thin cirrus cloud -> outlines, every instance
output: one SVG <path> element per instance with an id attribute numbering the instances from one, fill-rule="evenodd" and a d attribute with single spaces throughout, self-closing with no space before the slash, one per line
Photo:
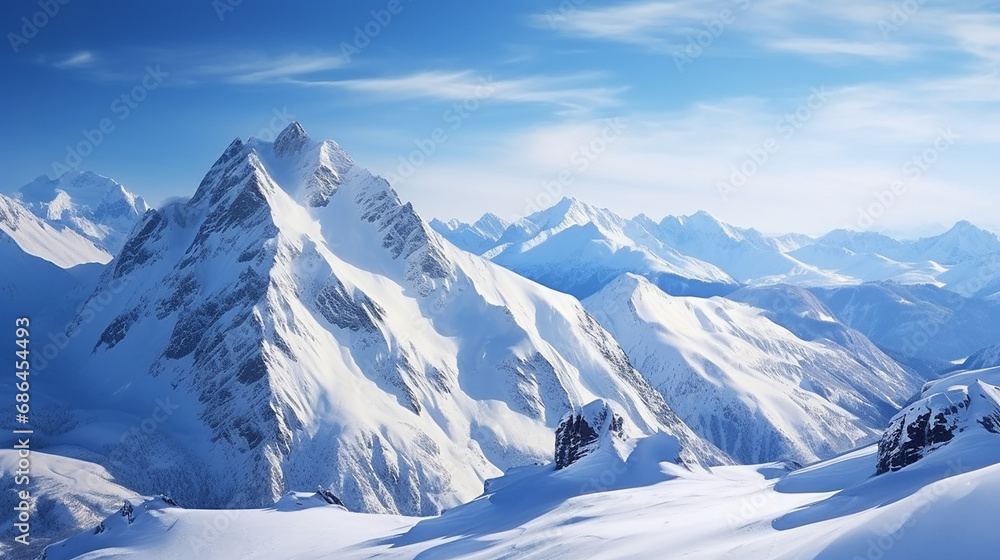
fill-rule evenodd
<path id="1" fill-rule="evenodd" d="M 992 166 L 975 162 L 978 154 L 1000 143 L 1000 116 L 970 110 L 959 88 L 948 91 L 925 87 L 919 80 L 905 83 L 861 84 L 828 89 L 829 100 L 788 139 L 774 125 L 806 100 L 809 90 L 787 99 L 731 98 L 672 112 L 636 112 L 622 119 L 627 125 L 622 136 L 585 170 L 578 169 L 570 155 L 599 135 L 603 121 L 554 123 L 484 141 L 491 146 L 480 154 L 457 161 L 436 161 L 406 183 L 406 194 L 429 207 L 447 199 L 453 185 L 466 185 L 477 175 L 505 188 L 482 196 L 483 209 L 464 215 L 470 219 L 488 208 L 511 218 L 523 216 L 532 201 L 552 198 L 546 186 L 567 169 L 573 171 L 573 182 L 564 184 L 557 194 L 573 196 L 630 215 L 640 212 L 689 212 L 705 209 L 734 223 L 817 234 L 853 223 L 859 209 L 894 182 L 905 181 L 908 187 L 905 204 L 881 221 L 879 226 L 909 229 L 932 223 L 946 225 L 967 218 L 987 227 L 999 226 L 991 210 L 968 202 L 993 192 Z M 769 138 L 775 138 L 781 147 L 738 193 L 722 199 L 717 186 Z M 953 137 L 953 144 L 918 181 L 904 170 L 907 162 L 934 146 L 943 130 Z M 781 226 L 768 225 L 768 216 L 790 205 L 798 210 L 781 216 Z M 519 161 L 516 170 L 505 163 Z"/>
<path id="2" fill-rule="evenodd" d="M 504 79 L 495 79 L 492 73 L 480 74 L 467 70 L 463 71 L 428 71 L 390 77 L 360 78 L 316 81 L 300 80 L 294 82 L 304 86 L 336 88 L 360 93 L 373 94 L 385 99 L 429 99 L 449 101 L 460 101 L 472 99 L 503 101 L 517 103 L 547 104 L 558 106 L 563 113 L 578 113 L 619 104 L 618 96 L 625 88 L 587 86 L 582 84 L 594 77 L 586 75 L 558 77 L 528 77 Z"/>
<path id="3" fill-rule="evenodd" d="M 641 2 L 589 9 L 579 8 L 537 14 L 531 19 L 537 27 L 550 27 L 564 34 L 586 38 L 611 40 L 624 43 L 637 44 L 659 49 L 669 45 L 669 36 L 700 21 L 715 15 L 710 3 L 684 0 L 669 2 Z"/>
<path id="4" fill-rule="evenodd" d="M 915 53 L 911 46 L 892 42 L 878 42 L 821 38 L 795 37 L 791 38 L 770 40 L 766 42 L 765 46 L 774 50 L 792 52 L 804 55 L 820 55 L 868 57 L 878 59 L 900 59 L 912 57 Z"/>
<path id="5" fill-rule="evenodd" d="M 284 82 L 291 83 L 293 78 L 341 68 L 347 64 L 343 56 L 321 54 L 315 55 L 289 54 L 282 56 L 256 56 L 251 59 L 222 61 L 197 67 L 194 73 L 204 76 L 217 77 L 231 83 L 243 84 Z"/>
<path id="6" fill-rule="evenodd" d="M 89 51 L 80 51 L 73 54 L 68 57 L 58 61 L 53 64 L 56 68 L 63 69 L 79 68 L 91 65 L 94 61 L 94 55 Z"/>
<path id="7" fill-rule="evenodd" d="M 346 63 L 342 56 L 323 53 L 309 54 L 292 53 L 288 54 L 269 54 L 254 52 L 235 54 L 216 52 L 208 48 L 192 48 L 171 49 L 153 48 L 131 50 L 127 54 L 108 51 L 97 52 L 90 50 L 80 51 L 50 64 L 57 69 L 77 71 L 81 76 L 102 81 L 132 81 L 135 77 L 120 70 L 124 68 L 142 68 L 147 65 L 159 65 L 169 72 L 172 83 L 190 85 L 224 83 L 243 84 L 291 83 L 293 79 L 343 68 Z M 46 63 L 45 57 L 40 57 L 39 62 Z"/>
<path id="8" fill-rule="evenodd" d="M 428 99 L 450 101 L 462 101 L 475 98 L 512 103 L 555 106 L 557 114 L 576 115 L 597 109 L 621 105 L 619 97 L 627 88 L 599 84 L 604 76 L 595 72 L 558 76 L 515 76 L 497 80 L 491 72 L 433 70 L 375 77 L 350 77 L 354 70 L 341 55 L 321 52 L 308 53 L 271 54 L 252 52 L 234 54 L 206 52 L 201 49 L 170 50 L 153 50 L 140 53 L 137 60 L 155 62 L 171 73 L 171 83 L 190 86 L 224 83 L 235 85 L 264 85 L 307 89 L 328 88 L 368 95 L 374 100 Z M 112 54 L 103 53 L 99 62 L 92 52 L 84 51 L 56 64 L 61 69 L 76 69 L 95 79 L 134 79 L 129 76 L 113 74 L 110 69 L 123 65 L 124 61 Z"/>
<path id="9" fill-rule="evenodd" d="M 907 7 L 904 13 L 898 3 L 851 0 L 829 5 L 796 0 L 720 0 L 696 2 L 689 0 L 647 0 L 592 8 L 582 7 L 533 15 L 532 20 L 537 27 L 547 27 L 564 36 L 609 41 L 644 46 L 654 51 L 671 52 L 684 46 L 694 34 L 707 30 L 706 22 L 713 21 L 718 34 L 731 28 L 748 38 L 750 43 L 764 51 L 776 51 L 814 57 L 846 56 L 890 61 L 911 58 L 927 51 L 953 49 L 983 59 L 1000 61 L 1000 15 L 972 7 L 953 6 L 935 7 L 921 4 L 915 9 Z M 725 12 L 727 23 L 720 25 L 720 18 Z"/>

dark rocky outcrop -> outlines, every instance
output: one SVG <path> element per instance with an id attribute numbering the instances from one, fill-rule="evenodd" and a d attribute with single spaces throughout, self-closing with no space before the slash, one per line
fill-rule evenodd
<path id="1" fill-rule="evenodd" d="M 614 439 L 621 441 L 627 440 L 624 417 L 616 412 L 609 401 L 597 400 L 587 405 L 580 410 L 567 413 L 560 422 L 556 430 L 555 447 L 555 462 L 557 470 L 565 468 L 597 450 L 603 445 L 614 445 Z"/>
<path id="2" fill-rule="evenodd" d="M 877 469 L 877 474 L 897 471 L 915 463 L 934 451 L 966 433 L 986 432 L 1000 435 L 1000 388 L 976 379 L 969 386 L 959 385 L 952 386 L 945 390 L 928 394 L 902 411 L 893 418 L 879 443 Z"/>

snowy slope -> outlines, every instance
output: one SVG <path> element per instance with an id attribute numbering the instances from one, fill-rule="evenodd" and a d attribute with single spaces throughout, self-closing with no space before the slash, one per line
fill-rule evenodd
<path id="1" fill-rule="evenodd" d="M 100 263 L 109 261 L 112 257 L 72 231 L 58 231 L 35 217 L 12 199 L 0 195 L 0 273 L 0 321 L 5 325 L 14 325 L 14 318 L 29 317 L 39 350 L 61 339 L 59 333 L 78 311 L 77 307 L 93 288 L 102 267 Z M 0 386 L 0 397 L 6 396 L 13 385 Z"/>
<path id="2" fill-rule="evenodd" d="M 726 298 L 750 305 L 763 311 L 764 316 L 789 331 L 802 340 L 829 343 L 840 347 L 856 361 L 874 372 L 888 372 L 891 379 L 904 379 L 908 377 L 905 369 L 860 332 L 838 321 L 834 312 L 827 307 L 809 290 L 801 287 L 777 284 L 777 285 L 744 288 L 731 294 Z M 883 413 L 892 413 L 898 407 L 899 387 L 890 380 L 876 376 L 852 378 L 851 383 L 864 395 L 864 399 L 877 406 Z M 917 381 L 911 376 L 910 386 Z"/>
<path id="3" fill-rule="evenodd" d="M 108 263 L 113 256 L 82 236 L 71 230 L 54 227 L 34 215 L 24 206 L 16 200 L 0 193 L 0 238 L 14 243 L 25 253 L 48 261 L 62 268 L 68 268 L 85 263 Z"/>
<path id="4" fill-rule="evenodd" d="M 838 320 L 859 331 L 894 358 L 908 363 L 913 360 L 923 360 L 938 363 L 938 367 L 946 367 L 951 361 L 962 360 L 979 349 L 1000 342 L 1000 302 L 966 298 L 952 291 L 929 285 L 906 286 L 888 282 L 879 282 L 850 287 L 811 290 L 834 314 Z"/>
<path id="5" fill-rule="evenodd" d="M 963 296 L 990 299 L 995 301 L 1000 299 L 1000 253 L 993 253 L 965 261 L 952 266 L 938 277 L 938 281 L 950 290 L 954 291 Z"/>
<path id="6" fill-rule="evenodd" d="M 638 222 L 626 220 L 607 210 L 594 207 L 571 198 L 564 198 L 554 206 L 521 219 L 507 227 L 496 243 L 495 247 L 483 254 L 493 261 L 539 283 L 582 298 L 592 294 L 621 274 L 627 272 L 642 275 L 670 293 L 686 295 L 714 295 L 729 292 L 736 288 L 736 282 L 727 274 L 715 266 L 681 254 L 657 239 Z"/>
<path id="7" fill-rule="evenodd" d="M 1000 343 L 980 350 L 971 355 L 963 364 L 963 369 L 976 370 L 996 367 L 1000 367 Z"/>
<path id="8" fill-rule="evenodd" d="M 88 239 L 105 251 L 115 255 L 121 249 L 127 236 L 149 207 L 143 199 L 112 179 L 90 172 L 70 171 L 54 181 L 43 175 L 17 190 L 14 195 L 21 203 L 37 216 L 58 229 L 69 229 Z"/>
<path id="9" fill-rule="evenodd" d="M 784 464 L 704 468 L 683 468 L 672 461 L 672 443 L 661 435 L 638 440 L 624 460 L 615 453 L 595 453 L 567 468 L 555 471 L 552 465 L 515 469 L 490 482 L 480 498 L 435 517 L 426 519 L 354 514 L 333 506 L 227 511 L 185 510 L 151 500 L 132 509 L 132 525 L 121 513 L 110 516 L 100 534 L 89 532 L 48 548 L 48 560 L 85 557 L 161 559 L 208 555 L 214 558 L 283 558 L 492 559 L 499 558 L 552 559 L 687 558 L 713 560 L 885 559 L 954 558 L 985 560 L 995 558 L 1000 536 L 992 527 L 1000 509 L 994 495 L 1000 490 L 1000 449 L 990 439 L 998 436 L 984 432 L 958 439 L 899 471 L 876 475 L 878 452 L 873 445 L 791 473 Z"/>
<path id="10" fill-rule="evenodd" d="M 124 499 L 135 498 L 135 493 L 116 484 L 106 469 L 96 463 L 63 455 L 72 455 L 79 450 L 68 448 L 54 448 L 55 453 L 31 452 L 31 483 L 27 488 L 36 499 L 30 505 L 33 528 L 30 546 L 26 547 L 13 541 L 14 536 L 20 534 L 13 525 L 17 513 L 14 508 L 20 505 L 16 494 L 26 486 L 14 484 L 19 457 L 14 449 L 5 447 L 0 453 L 0 557 L 36 558 L 48 544 L 71 537 L 82 531 L 91 530 L 114 511 Z"/>
<path id="11" fill-rule="evenodd" d="M 166 493 L 191 506 L 262 506 L 291 489 L 327 486 L 352 510 L 429 515 L 477 496 L 484 480 L 512 466 L 530 464 L 550 456 L 555 427 L 565 412 L 600 397 L 616 402 L 643 434 L 665 429 L 683 441 L 685 462 L 713 464 L 729 459 L 691 433 L 632 367 L 618 345 L 571 296 L 551 291 L 443 241 L 383 180 L 356 166 L 336 142 L 313 142 L 295 122 L 272 142 L 235 140 L 213 166 L 191 199 L 146 214 L 106 273 L 94 294 L 117 282 L 127 287 L 87 324 L 81 323 L 60 365 L 67 374 L 63 397 L 88 412 L 93 429 L 77 419 L 73 434 L 107 453 L 107 469 L 126 485 L 144 494 Z M 149 436 L 116 442 L 115 421 L 142 423 L 167 395 L 172 411 Z M 192 468 L 203 474 L 194 482 L 183 477 Z M 116 416 L 93 410 L 94 403 Z"/>
<path id="12" fill-rule="evenodd" d="M 919 380 L 882 355 L 880 360 L 859 358 L 854 341 L 836 324 L 827 316 L 809 317 L 819 325 L 795 329 L 803 338 L 770 320 L 759 309 L 723 299 L 676 298 L 666 295 L 641 277 L 626 274 L 584 302 L 595 318 L 617 338 L 634 364 L 689 426 L 743 463 L 789 460 L 807 463 L 874 441 L 889 417 L 919 389 Z M 880 353 L 872 347 L 869 357 Z"/>

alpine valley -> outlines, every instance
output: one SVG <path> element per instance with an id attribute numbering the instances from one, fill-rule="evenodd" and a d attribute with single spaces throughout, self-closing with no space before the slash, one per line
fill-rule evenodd
<path id="1" fill-rule="evenodd" d="M 189 197 L 154 208 L 119 182 L 88 171 L 40 179 L 0 195 L 0 321 L 30 318 L 31 352 L 29 545 L 17 544 L 19 456 L 13 442 L 0 448 L 0 556 L 9 558 L 422 558 L 634 558 L 831 559 L 996 558 L 1000 534 L 988 528 L 1000 511 L 1000 237 L 965 221 L 935 237 L 901 241 L 878 233 L 839 230 L 817 238 L 794 234 L 774 236 L 720 222 L 710 215 L 625 218 L 572 198 L 513 221 L 489 213 L 474 223 L 426 220 L 382 178 L 357 165 L 336 142 L 315 140 L 295 121 L 270 141 L 236 138 L 221 154 Z M 13 383 L 2 384 L 0 398 L 15 400 Z"/>

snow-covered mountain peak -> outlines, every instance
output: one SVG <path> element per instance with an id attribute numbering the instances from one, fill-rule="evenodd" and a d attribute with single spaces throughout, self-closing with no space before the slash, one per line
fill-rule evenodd
<path id="1" fill-rule="evenodd" d="M 966 369 L 973 370 L 1000 367 L 1000 343 L 983 349 L 974 353 L 964 362 L 963 367 Z"/>
<path id="2" fill-rule="evenodd" d="M 1000 252 L 1000 238 L 994 233 L 982 229 L 967 221 L 960 221 L 949 230 L 941 235 L 917 240 L 913 245 L 919 255 L 945 265 L 954 264 L 990 254 Z"/>
<path id="3" fill-rule="evenodd" d="M 0 193 L 0 237 L 6 237 L 23 252 L 50 262 L 61 268 L 70 268 L 80 264 L 96 262 L 105 264 L 112 259 L 112 255 L 72 229 L 55 227 L 45 220 L 39 217 L 18 201 Z"/>
<path id="4" fill-rule="evenodd" d="M 763 238 L 756 230 L 739 228 L 726 223 L 719 220 L 706 211 L 702 210 L 688 216 L 666 216 L 660 223 L 660 228 L 669 235 L 678 239 L 713 238 L 723 237 L 735 242 L 752 241 L 760 244 Z"/>
<path id="5" fill-rule="evenodd" d="M 184 410 L 157 432 L 167 438 L 187 428 L 200 435 L 182 445 L 199 460 L 211 490 L 173 486 L 175 465 L 148 465 L 141 477 L 130 465 L 118 467 L 151 490 L 167 491 L 185 503 L 204 506 L 269 504 L 288 489 L 327 485 L 353 510 L 431 515 L 478 494 L 484 480 L 510 467 L 550 459 L 555 426 L 565 412 L 600 397 L 620 403 L 623 414 L 644 433 L 667 431 L 684 444 L 684 461 L 718 463 L 729 459 L 682 424 L 633 367 L 618 346 L 573 297 L 546 289 L 444 242 L 384 180 L 357 166 L 336 168 L 336 144 L 317 142 L 277 156 L 272 144 L 253 139 L 233 141 L 208 172 L 192 198 L 150 213 L 136 230 L 93 294 L 120 278 L 129 288 L 88 323 L 78 317 L 73 347 L 86 388 L 125 414 L 143 415 L 144 404 L 168 391 Z M 311 191 L 310 176 L 338 180 L 328 192 Z M 109 365 L 130 363 L 128 371 Z M 294 128 L 288 138 L 302 137 Z"/>
<path id="6" fill-rule="evenodd" d="M 602 299 L 609 302 L 614 301 L 622 301 L 636 297 L 640 297 L 645 290 L 655 290 L 662 295 L 662 291 L 646 278 L 642 276 L 629 272 L 619 275 L 595 294 L 596 295 L 590 296 L 596 300 Z"/>
<path id="7" fill-rule="evenodd" d="M 507 221 L 490 212 L 488 212 L 471 225 L 478 230 L 498 238 L 509 225 Z"/>
<path id="8" fill-rule="evenodd" d="M 459 247 L 474 254 L 481 255 L 495 247 L 498 240 L 510 225 L 507 221 L 491 213 L 486 213 L 475 222 L 470 224 L 454 219 L 445 222 L 438 219 L 432 219 L 429 224 L 431 228 Z"/>
<path id="9" fill-rule="evenodd" d="M 595 207 L 571 197 L 563 197 L 556 204 L 549 208 L 541 210 L 515 222 L 515 226 L 523 224 L 523 229 L 530 234 L 546 231 L 556 233 L 572 226 L 578 225 L 595 224 L 599 229 L 606 230 L 620 228 L 624 225 L 624 220 L 608 210 Z M 505 238 L 501 238 L 500 243 L 507 241 Z"/>
<path id="10" fill-rule="evenodd" d="M 309 145 L 314 143 L 310 138 L 302 126 L 298 121 L 294 121 L 278 134 L 273 143 L 273 149 L 275 154 L 279 157 L 300 151 Z"/>
<path id="11" fill-rule="evenodd" d="M 656 233 L 641 223 L 624 219 L 609 210 L 596 207 L 566 196 L 551 207 L 534 213 L 512 223 L 488 250 L 477 252 L 499 264 L 542 284 L 584 299 L 624 272 L 632 272 L 643 275 L 668 292 L 689 295 L 715 295 L 733 291 L 736 281 L 718 267 L 698 259 L 682 254 L 660 239 Z M 465 239 L 443 228 L 441 234 L 460 246 L 470 246 Z"/>
<path id="12" fill-rule="evenodd" d="M 83 236 L 108 252 L 115 253 L 120 249 L 132 228 L 150 208 L 143 198 L 130 191 L 113 179 L 88 171 L 69 171 L 54 181 L 43 175 L 23 186 L 14 193 L 15 198 L 37 216 L 57 228 L 69 229 Z"/>

